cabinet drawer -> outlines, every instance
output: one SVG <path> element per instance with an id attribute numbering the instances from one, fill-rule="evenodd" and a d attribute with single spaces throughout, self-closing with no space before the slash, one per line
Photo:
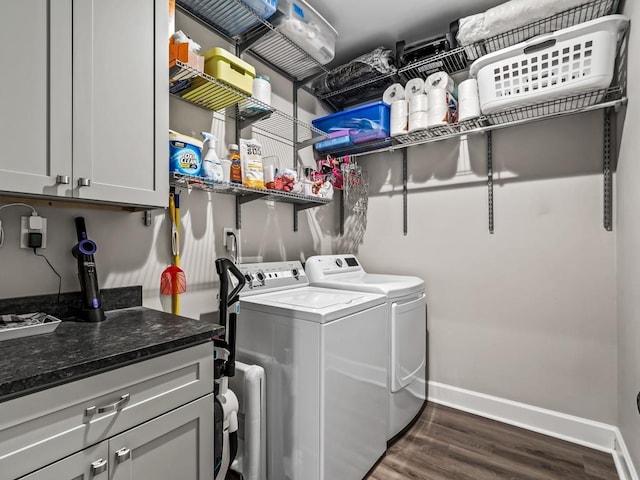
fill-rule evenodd
<path id="1" fill-rule="evenodd" d="M 0 409 L 0 469 L 3 479 L 16 478 L 142 423 L 209 393 L 213 392 L 213 343 L 207 343 L 69 383 L 3 403 Z"/>

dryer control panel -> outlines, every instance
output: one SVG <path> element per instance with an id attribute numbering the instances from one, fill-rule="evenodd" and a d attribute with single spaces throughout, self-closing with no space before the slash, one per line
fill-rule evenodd
<path id="1" fill-rule="evenodd" d="M 305 267 L 310 277 L 316 281 L 334 274 L 340 274 L 360 272 L 364 274 L 364 270 L 355 256 L 351 255 L 325 255 L 310 257 L 307 261 Z"/>
<path id="2" fill-rule="evenodd" d="M 307 277 L 300 261 L 291 261 L 287 262 L 274 262 L 243 264 L 236 265 L 244 276 L 246 281 L 246 285 L 241 292 L 241 296 L 261 293 L 265 293 L 297 287 L 306 286 L 309 284 Z"/>

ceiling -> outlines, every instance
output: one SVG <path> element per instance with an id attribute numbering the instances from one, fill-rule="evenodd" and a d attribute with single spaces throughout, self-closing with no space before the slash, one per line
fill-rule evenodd
<path id="1" fill-rule="evenodd" d="M 426 39 L 447 32 L 451 21 L 464 16 L 484 11 L 489 8 L 504 2 L 506 0 L 396 0 L 388 8 L 379 0 L 307 0 L 339 33 L 336 45 L 336 56 L 329 66 L 334 67 L 344 63 L 379 46 L 394 49 L 396 41 L 404 40 L 408 43 Z"/>

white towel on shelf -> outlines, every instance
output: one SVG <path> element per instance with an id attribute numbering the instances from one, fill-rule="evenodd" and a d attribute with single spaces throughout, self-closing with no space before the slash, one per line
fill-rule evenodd
<path id="1" fill-rule="evenodd" d="M 511 0 L 507 2 L 492 8 L 482 13 L 461 18 L 459 22 L 459 30 L 457 34 L 457 39 L 460 45 L 466 46 L 536 21 L 589 2 L 589 0 Z M 606 4 L 596 8 L 602 8 L 601 15 L 605 13 Z"/>

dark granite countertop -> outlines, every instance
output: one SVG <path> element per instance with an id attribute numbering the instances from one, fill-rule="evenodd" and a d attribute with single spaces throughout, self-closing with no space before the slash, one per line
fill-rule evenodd
<path id="1" fill-rule="evenodd" d="M 196 320 L 138 306 L 134 307 L 109 311 L 105 322 L 95 323 L 63 321 L 54 332 L 0 342 L 0 402 L 100 373 L 174 351 L 210 341 L 212 337 L 222 332 L 224 327 L 209 321 Z"/>

